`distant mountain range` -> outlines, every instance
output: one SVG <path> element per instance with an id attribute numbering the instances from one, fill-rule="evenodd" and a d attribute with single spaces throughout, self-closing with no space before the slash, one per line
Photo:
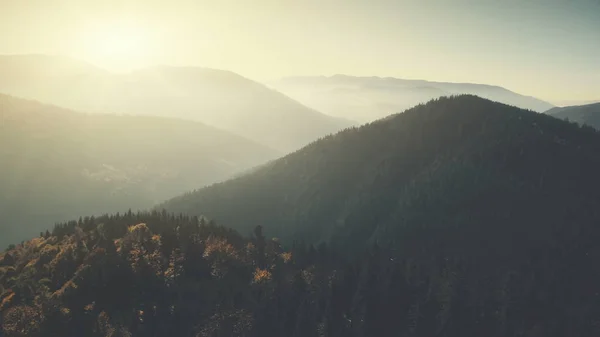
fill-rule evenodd
<path id="1" fill-rule="evenodd" d="M 600 103 L 600 100 L 560 100 L 551 102 L 557 107 L 564 107 L 573 106 L 586 105 L 596 103 Z"/>
<path id="2" fill-rule="evenodd" d="M 201 186 L 230 178 L 234 174 L 253 167 L 279 156 L 278 152 L 242 137 L 199 123 L 170 118 L 143 116 L 121 116 L 102 114 L 85 114 L 10 96 L 0 95 L 0 240 L 0 246 L 30 237 L 58 221 L 64 221 L 81 216 L 148 208 L 165 199 L 182 193 L 194 186 Z"/>
<path id="3" fill-rule="evenodd" d="M 330 77 L 323 76 L 313 77 L 290 77 L 268 83 L 272 87 L 297 100 L 306 105 L 333 116 L 352 119 L 361 122 L 369 122 L 396 113 L 438 97 L 459 94 L 471 94 L 510 105 L 539 112 L 545 111 L 553 107 L 553 105 L 533 97 L 521 95 L 501 87 L 481 84 L 436 82 L 421 80 L 410 80 L 388 77 L 358 77 L 343 75 L 335 75 Z"/>
<path id="4" fill-rule="evenodd" d="M 547 114 L 560 119 L 564 119 L 584 125 L 588 125 L 597 129 L 600 129 L 600 103 L 592 103 L 594 104 L 581 105 L 577 106 L 557 107 L 551 109 L 545 112 Z"/>
<path id="5" fill-rule="evenodd" d="M 318 138 L 355 124 L 349 120 L 328 116 L 307 107 L 280 93 L 229 71 L 190 67 L 174 67 L 160 66 L 142 69 L 124 74 L 115 74 L 87 63 L 64 57 L 40 55 L 18 55 L 14 56 L 0 56 L 0 92 L 41 101 L 87 112 L 94 112 L 175 117 L 202 122 L 237 134 L 283 152 L 293 151 Z"/>

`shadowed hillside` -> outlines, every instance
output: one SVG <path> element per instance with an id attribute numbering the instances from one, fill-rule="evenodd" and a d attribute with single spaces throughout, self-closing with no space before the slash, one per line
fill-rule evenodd
<path id="1" fill-rule="evenodd" d="M 600 168 L 600 137 L 593 129 L 584 129 L 548 116 L 496 103 L 473 96 L 460 96 L 435 100 L 392 117 L 327 137 L 245 176 L 199 190 L 171 200 L 160 206 L 170 211 L 204 215 L 246 233 L 258 223 L 272 234 L 289 242 L 295 238 L 314 242 L 331 242 L 341 248 L 351 251 L 369 242 L 392 243 L 400 249 L 429 244 L 457 253 L 503 250 L 509 245 L 514 252 L 550 242 L 556 230 L 570 224 L 591 225 L 600 221 L 600 193 L 595 186 L 600 182 L 597 173 Z"/>
<path id="2" fill-rule="evenodd" d="M 247 238 L 198 217 L 180 216 L 155 211 L 150 213 L 128 213 L 85 218 L 56 225 L 52 231 L 0 253 L 0 327 L 4 336 L 67 336 L 78 335 L 101 336 L 222 336 L 277 337 L 281 336 L 372 337 L 413 336 L 419 337 L 508 336 L 597 336 L 600 310 L 596 295 L 600 290 L 600 270 L 598 266 L 600 229 L 579 217 L 561 227 L 531 222 L 532 227 L 552 226 L 535 238 L 521 237 L 528 230 L 524 227 L 507 242 L 493 250 L 481 244 L 468 254 L 447 250 L 447 246 L 435 245 L 437 233 L 446 222 L 440 221 L 437 228 L 425 227 L 407 247 L 373 245 L 366 250 L 355 246 L 352 259 L 325 244 L 315 246 L 297 242 L 285 246 L 258 225 Z M 462 236 L 461 243 L 470 247 L 490 229 L 487 222 L 479 223 L 481 230 L 461 225 L 470 223 L 463 219 L 446 242 L 455 244 L 456 237 Z M 510 231 L 512 224 L 507 221 L 499 231 Z M 553 231 L 550 241 L 543 235 Z M 522 243 L 531 245 L 525 251 Z"/>
<path id="3" fill-rule="evenodd" d="M 595 294 L 599 294 L 600 270 L 596 261 L 600 258 L 600 192 L 597 188 L 600 183 L 600 134 L 590 127 L 582 127 L 541 114 L 515 108 L 472 96 L 439 99 L 382 120 L 320 140 L 253 173 L 176 198 L 160 206 L 173 211 L 205 215 L 246 234 L 257 224 L 292 247 L 298 240 L 329 243 L 331 248 L 345 256 L 359 258 L 361 249 L 374 244 L 384 249 L 383 262 L 366 267 L 370 288 L 377 299 L 362 297 L 372 311 L 383 306 L 394 296 L 390 289 L 404 282 L 378 273 L 394 269 L 389 265 L 401 260 L 407 282 L 416 284 L 411 293 L 416 302 L 406 303 L 404 309 L 389 309 L 393 312 L 406 312 L 408 316 L 396 315 L 393 324 L 376 323 L 382 312 L 366 318 L 357 326 L 370 326 L 356 336 L 391 336 L 390 330 L 408 336 L 564 336 L 573 334 L 594 335 L 598 333 L 600 305 Z M 376 312 L 362 309 L 365 315 Z"/>

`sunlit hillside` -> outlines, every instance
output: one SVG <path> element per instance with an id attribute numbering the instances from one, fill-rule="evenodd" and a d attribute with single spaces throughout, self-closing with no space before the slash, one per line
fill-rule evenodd
<path id="1" fill-rule="evenodd" d="M 17 55 L 13 56 L 0 56 L 0 92 L 37 100 L 87 112 L 174 117 L 204 123 L 242 136 L 283 152 L 295 150 L 315 139 L 338 131 L 355 123 L 345 119 L 331 117 L 309 108 L 286 96 L 263 85 L 229 71 L 195 67 L 169 67 L 165 66 L 151 67 L 125 73 L 113 73 L 78 60 L 64 57 L 37 55 Z"/>
<path id="2" fill-rule="evenodd" d="M 80 216 L 147 208 L 162 200 L 187 191 L 190 187 L 214 183 L 276 157 L 277 152 L 246 139 L 199 123 L 159 117 L 124 116 L 80 113 L 0 94 L 0 231 L 0 245 L 4 246 L 27 238 L 51 226 L 54 221 L 63 221 Z"/>

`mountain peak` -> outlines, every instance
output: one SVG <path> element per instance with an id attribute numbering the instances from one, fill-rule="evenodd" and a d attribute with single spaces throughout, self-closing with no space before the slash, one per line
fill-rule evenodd
<path id="1" fill-rule="evenodd" d="M 458 95 L 435 99 L 384 119 L 326 137 L 257 171 L 230 181 L 214 185 L 161 205 L 171 211 L 203 215 L 244 232 L 248 231 L 251 224 L 258 224 L 282 239 L 300 238 L 310 242 L 331 241 L 344 245 L 363 245 L 370 240 L 400 240 L 406 233 L 399 229 L 424 224 L 435 225 L 462 220 L 467 226 L 489 222 L 489 226 L 501 226 L 500 220 L 521 227 L 536 213 L 545 208 L 543 194 L 551 190 L 557 202 L 577 208 L 572 201 L 588 197 L 600 199 L 600 193 L 591 189 L 590 179 L 597 180 L 591 170 L 600 170 L 600 136 L 596 133 L 545 115 L 495 102 L 473 95 Z M 468 220 L 468 207 L 483 207 L 488 209 L 477 222 Z M 541 217 L 551 223 L 563 217 L 566 211 L 558 208 Z M 576 164 L 590 173 L 582 175 L 571 165 L 557 165 L 556 162 Z M 495 220 L 496 212 L 508 212 Z"/>

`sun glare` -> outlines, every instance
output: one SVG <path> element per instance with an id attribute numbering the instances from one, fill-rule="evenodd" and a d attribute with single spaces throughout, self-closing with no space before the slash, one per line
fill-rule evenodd
<path id="1" fill-rule="evenodd" d="M 141 40 L 139 36 L 128 34 L 124 34 L 120 32 L 107 32 L 106 36 L 100 36 L 96 42 L 96 51 L 99 55 L 113 57 L 123 57 L 130 58 L 128 57 L 138 56 L 141 51 Z"/>
<path id="2" fill-rule="evenodd" d="M 115 23 L 109 24 L 98 25 L 84 34 L 85 53 L 92 59 L 96 60 L 102 63 L 109 63 L 117 67 L 129 67 L 143 60 L 149 54 L 149 36 L 142 28 L 133 24 Z"/>

